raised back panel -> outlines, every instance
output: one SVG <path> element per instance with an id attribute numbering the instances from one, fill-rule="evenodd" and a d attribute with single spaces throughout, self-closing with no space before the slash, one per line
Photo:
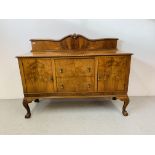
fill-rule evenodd
<path id="1" fill-rule="evenodd" d="M 68 50 L 93 50 L 112 49 L 116 49 L 117 47 L 117 38 L 113 38 L 95 39 L 89 39 L 81 35 L 80 35 L 72 34 L 74 35 L 69 35 L 59 40 L 51 40 L 37 39 L 33 39 L 31 40 L 32 46 L 32 52 L 45 51 L 50 51 L 55 50 L 53 51 Z"/>

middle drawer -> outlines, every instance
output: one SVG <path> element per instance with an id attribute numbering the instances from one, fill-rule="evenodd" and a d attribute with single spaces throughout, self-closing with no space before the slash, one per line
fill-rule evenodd
<path id="1" fill-rule="evenodd" d="M 95 88 L 95 82 L 94 84 L 95 80 L 94 77 L 72 77 L 66 78 L 62 77 L 58 77 L 57 80 L 57 91 L 60 92 L 94 92 Z"/>
<path id="2" fill-rule="evenodd" d="M 74 59 L 55 59 L 55 67 L 56 77 L 65 77 L 82 76 L 94 76 L 95 69 L 94 64 L 95 66 L 94 60 L 93 58 L 81 59 L 83 58 L 79 59 L 76 59 L 72 58 Z"/>

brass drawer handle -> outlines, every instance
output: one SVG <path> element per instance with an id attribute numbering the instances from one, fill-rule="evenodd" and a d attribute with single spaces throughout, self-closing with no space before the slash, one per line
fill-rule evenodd
<path id="1" fill-rule="evenodd" d="M 88 88 L 92 87 L 90 86 L 92 85 L 88 84 Z"/>
<path id="2" fill-rule="evenodd" d="M 63 69 L 62 68 L 58 71 L 61 73 L 63 73 Z"/>
<path id="3" fill-rule="evenodd" d="M 53 81 L 53 77 L 50 77 L 49 80 L 52 81 Z"/>
<path id="4" fill-rule="evenodd" d="M 62 89 L 64 89 L 64 85 L 62 83 L 61 88 Z"/>
<path id="5" fill-rule="evenodd" d="M 90 67 L 87 68 L 89 73 L 90 71 L 91 73 L 91 68 Z"/>

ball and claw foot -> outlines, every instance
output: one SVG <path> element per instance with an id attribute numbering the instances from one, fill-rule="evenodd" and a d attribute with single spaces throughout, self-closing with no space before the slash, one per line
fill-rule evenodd
<path id="1" fill-rule="evenodd" d="M 25 118 L 30 118 L 31 117 L 31 113 L 27 113 L 25 116 Z"/>
<path id="2" fill-rule="evenodd" d="M 125 110 L 123 112 L 122 110 L 122 114 L 125 116 L 128 116 L 128 112 Z"/>

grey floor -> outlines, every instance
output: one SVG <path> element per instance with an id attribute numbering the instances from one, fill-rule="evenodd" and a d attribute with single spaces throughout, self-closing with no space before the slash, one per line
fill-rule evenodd
<path id="1" fill-rule="evenodd" d="M 22 99 L 6 100 L 0 100 L 0 134 L 155 134 L 155 97 L 130 97 L 130 103 L 128 107 L 129 116 L 125 117 L 121 115 L 122 102 L 118 100 L 116 101 L 112 101 L 100 99 L 62 99 L 42 100 L 38 103 L 32 102 L 30 105 L 32 113 L 32 117 L 29 119 L 24 119 L 25 112 L 26 112 L 22 105 Z"/>

